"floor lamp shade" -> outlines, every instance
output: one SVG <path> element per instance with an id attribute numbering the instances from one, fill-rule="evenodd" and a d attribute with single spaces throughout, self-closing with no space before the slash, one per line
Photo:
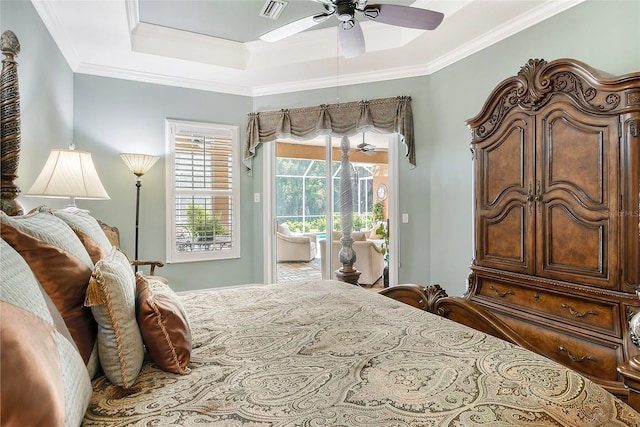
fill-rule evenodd
<path id="1" fill-rule="evenodd" d="M 160 157 L 143 154 L 122 153 L 121 157 L 130 170 L 137 176 L 139 177 L 147 173 L 159 158 Z"/>
<path id="2" fill-rule="evenodd" d="M 90 152 L 68 149 L 53 149 L 39 176 L 26 194 L 30 196 L 57 197 L 70 197 L 70 206 L 74 206 L 73 198 L 104 200 L 110 198 L 102 184 L 96 170 Z"/>

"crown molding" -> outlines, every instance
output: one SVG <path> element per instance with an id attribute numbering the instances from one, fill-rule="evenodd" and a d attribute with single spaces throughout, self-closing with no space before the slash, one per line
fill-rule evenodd
<path id="1" fill-rule="evenodd" d="M 189 53 L 190 58 L 180 56 L 181 60 L 193 59 L 194 51 L 196 55 L 209 54 L 209 59 L 196 61 L 203 66 L 207 64 L 222 65 L 223 72 L 210 79 L 202 77 L 179 77 L 167 74 L 129 69 L 125 67 L 83 62 L 74 49 L 55 10 L 54 2 L 43 0 L 31 0 L 35 8 L 73 72 L 157 84 L 245 96 L 260 96 L 390 80 L 429 75 L 442 69 L 574 6 L 586 0 L 546 1 L 539 6 L 468 42 L 430 61 L 409 66 L 387 67 L 380 69 L 367 68 L 373 71 L 343 73 L 325 77 L 292 79 L 285 82 L 263 85 L 256 83 L 247 70 L 258 73 L 262 70 L 274 69 L 267 64 L 275 57 L 283 57 L 287 67 L 300 67 L 301 62 L 317 61 L 319 67 L 336 57 L 335 45 L 329 48 L 327 40 L 335 29 L 324 29 L 323 38 L 311 32 L 304 32 L 292 37 L 284 44 L 275 45 L 260 41 L 244 43 L 234 42 L 198 35 L 182 31 L 182 40 L 173 40 L 172 35 L 177 31 L 167 32 L 150 24 L 139 23 L 138 0 L 124 0 L 124 5 L 132 50 L 136 44 L 136 32 L 148 34 L 160 32 L 165 43 L 162 48 L 162 52 L 155 50 L 145 52 L 161 56 L 174 49 L 168 49 L 166 43 L 182 44 L 186 42 L 196 44 L 205 43 Z M 373 26 L 367 31 L 377 39 L 385 36 L 384 28 Z M 403 46 L 414 38 L 411 32 L 387 43 L 396 43 L 398 39 Z M 240 77 L 234 78 L 229 72 L 235 69 Z M 302 50 L 300 56 L 288 53 Z M 210 75 L 216 75 L 215 66 Z M 383 24 L 365 22 L 379 26 Z"/>
<path id="2" fill-rule="evenodd" d="M 243 96 L 253 96 L 252 87 L 192 78 L 177 77 L 172 75 L 167 75 L 156 73 L 143 72 L 124 68 L 117 68 L 100 64 L 80 63 L 76 68 L 75 73 L 141 82 L 206 91 L 224 93 Z"/>

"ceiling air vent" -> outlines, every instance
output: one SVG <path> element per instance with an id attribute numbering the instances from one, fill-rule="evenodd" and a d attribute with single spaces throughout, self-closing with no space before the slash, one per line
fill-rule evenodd
<path id="1" fill-rule="evenodd" d="M 259 15 L 265 17 L 275 20 L 279 18 L 280 15 L 288 3 L 287 1 L 281 0 L 267 0 L 261 11 Z"/>

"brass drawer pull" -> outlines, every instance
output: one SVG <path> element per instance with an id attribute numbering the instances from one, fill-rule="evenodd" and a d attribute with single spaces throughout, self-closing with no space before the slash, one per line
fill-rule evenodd
<path id="1" fill-rule="evenodd" d="M 585 360 L 596 361 L 598 360 L 593 356 L 589 355 L 580 357 L 573 356 L 564 346 L 560 346 L 558 350 L 563 351 L 567 353 L 568 358 L 574 362 L 581 362 Z"/>
<path id="2" fill-rule="evenodd" d="M 595 315 L 595 316 L 599 315 L 598 311 L 594 310 L 589 310 L 585 312 L 582 312 L 582 313 L 574 311 L 572 307 L 565 303 L 564 303 L 560 305 L 562 306 L 561 307 L 569 310 L 570 314 L 575 317 L 583 317 L 587 315 L 588 314 Z"/>
<path id="3" fill-rule="evenodd" d="M 510 290 L 508 290 L 504 292 L 499 292 L 494 286 L 490 286 L 489 289 L 495 292 L 496 295 L 501 298 L 505 297 L 507 295 L 514 295 L 514 292 Z"/>

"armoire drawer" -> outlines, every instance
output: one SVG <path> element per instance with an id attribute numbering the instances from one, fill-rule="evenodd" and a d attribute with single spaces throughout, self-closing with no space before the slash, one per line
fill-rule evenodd
<path id="1" fill-rule="evenodd" d="M 507 283 L 486 278 L 478 278 L 478 294 L 490 300 L 494 300 L 501 305 L 505 304 L 529 312 L 533 310 L 544 315 L 549 315 L 560 321 L 569 322 L 579 327 L 601 332 L 611 336 L 620 337 L 619 313 L 617 304 L 601 300 L 589 299 L 567 293 L 554 292 L 544 289 L 534 288 L 524 284 Z"/>
<path id="2" fill-rule="evenodd" d="M 496 312 L 495 314 L 503 320 L 520 335 L 529 341 L 536 344 L 539 353 L 579 372 L 604 381 L 619 381 L 616 368 L 623 360 L 623 349 L 621 344 L 614 341 L 609 342 L 605 340 L 590 339 L 524 320 L 510 314 Z"/>

